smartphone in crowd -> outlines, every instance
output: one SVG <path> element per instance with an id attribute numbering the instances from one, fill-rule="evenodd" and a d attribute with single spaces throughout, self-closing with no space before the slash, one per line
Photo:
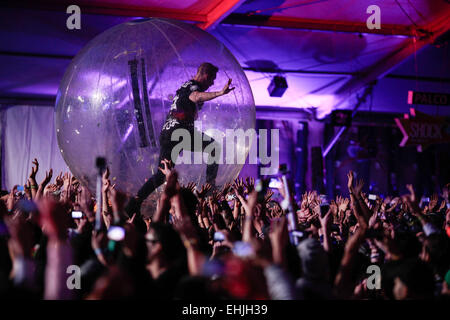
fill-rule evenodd
<path id="1" fill-rule="evenodd" d="M 249 257 L 252 255 L 253 255 L 253 248 L 250 243 L 240 241 L 236 241 L 233 247 L 233 253 L 242 258 Z"/>
<path id="2" fill-rule="evenodd" d="M 377 199 L 377 196 L 373 194 L 369 194 L 368 199 L 374 201 Z"/>
<path id="3" fill-rule="evenodd" d="M 22 196 L 26 193 L 24 191 L 24 187 L 23 185 L 19 185 L 18 187 L 17 185 L 17 192 L 16 190 L 15 196 Z"/>
<path id="4" fill-rule="evenodd" d="M 82 218 L 83 214 L 83 212 L 81 211 L 72 211 L 72 213 L 71 214 L 73 219 L 78 219 Z"/>
<path id="5" fill-rule="evenodd" d="M 269 184 L 269 188 L 276 189 L 277 189 L 281 188 L 282 184 L 279 180 L 275 178 L 271 178 Z"/>
<path id="6" fill-rule="evenodd" d="M 234 194 L 229 194 L 226 196 L 226 200 L 229 201 L 234 201 L 232 200 L 236 199 L 236 195 Z"/>
<path id="7" fill-rule="evenodd" d="M 215 232 L 214 235 L 214 241 L 217 242 L 221 242 L 225 240 L 225 237 L 223 233 L 219 231 L 217 232 Z"/>
<path id="8" fill-rule="evenodd" d="M 291 234 L 296 237 L 300 239 L 304 238 L 305 237 L 305 233 L 301 231 L 295 230 L 296 231 L 292 231 Z"/>
<path id="9" fill-rule="evenodd" d="M 108 230 L 108 231 L 107 235 L 110 240 L 117 241 L 121 241 L 123 240 L 125 236 L 125 229 L 119 226 L 111 226 Z"/>
<path id="10" fill-rule="evenodd" d="M 423 206 L 427 206 L 429 204 L 430 200 L 430 198 L 428 197 L 422 197 L 421 201 Z"/>

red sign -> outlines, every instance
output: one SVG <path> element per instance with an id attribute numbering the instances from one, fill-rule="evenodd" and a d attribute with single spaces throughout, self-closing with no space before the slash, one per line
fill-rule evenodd
<path id="1" fill-rule="evenodd" d="M 403 139 L 399 146 L 418 145 L 426 146 L 432 144 L 450 142 L 450 125 L 446 122 L 445 117 L 433 117 L 421 112 L 415 110 L 411 107 L 410 111 L 411 115 L 405 115 L 404 119 L 395 118 L 396 123 L 403 134 Z"/>

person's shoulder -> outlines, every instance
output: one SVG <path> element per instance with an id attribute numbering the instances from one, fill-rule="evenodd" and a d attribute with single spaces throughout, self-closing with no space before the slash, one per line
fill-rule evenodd
<path id="1" fill-rule="evenodd" d="M 194 80 L 190 80 L 189 83 L 190 92 L 191 91 L 198 91 L 199 89 L 199 82 L 198 82 Z"/>
<path id="2" fill-rule="evenodd" d="M 184 89 L 185 90 L 187 89 L 192 92 L 194 91 L 198 91 L 199 87 L 199 83 L 196 81 L 191 79 L 183 83 L 180 89 Z"/>

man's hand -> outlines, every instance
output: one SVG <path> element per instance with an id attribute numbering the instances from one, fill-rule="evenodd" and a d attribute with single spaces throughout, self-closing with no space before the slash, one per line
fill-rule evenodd
<path id="1" fill-rule="evenodd" d="M 319 213 L 318 218 L 323 229 L 324 230 L 328 230 L 329 226 L 330 227 L 332 220 L 331 221 L 332 212 L 331 205 L 330 208 L 326 214 L 322 217 L 321 216 Z"/>
<path id="2" fill-rule="evenodd" d="M 415 202 L 416 201 L 415 192 L 412 184 L 407 184 L 406 187 L 410 193 L 410 195 L 411 201 Z"/>
<path id="3" fill-rule="evenodd" d="M 36 158 L 32 161 L 33 166 L 34 165 L 32 168 L 32 170 L 29 177 L 30 179 L 35 180 L 35 178 L 39 168 L 39 164 Z"/>
<path id="4" fill-rule="evenodd" d="M 246 193 L 248 194 L 252 192 L 254 189 L 255 182 L 254 178 L 247 177 L 245 181 L 244 185 L 246 189 Z"/>
<path id="5" fill-rule="evenodd" d="M 169 170 L 167 176 L 166 175 L 167 183 L 164 192 L 166 194 L 169 199 L 179 192 L 180 188 L 178 181 L 178 172 L 175 170 Z"/>
<path id="6" fill-rule="evenodd" d="M 429 207 L 429 211 L 432 212 L 433 212 L 436 207 L 438 203 L 438 196 L 435 192 L 430 198 Z"/>
<path id="7" fill-rule="evenodd" d="M 226 200 L 226 197 L 227 195 L 230 191 L 231 187 L 231 183 L 226 183 L 223 187 L 221 191 L 220 190 L 219 199 L 222 200 Z"/>
<path id="8" fill-rule="evenodd" d="M 354 175 L 353 171 L 350 170 L 347 175 L 348 179 L 348 185 L 347 183 L 348 188 L 348 191 L 351 193 L 353 193 L 353 185 Z"/>
<path id="9" fill-rule="evenodd" d="M 58 173 L 58 175 L 55 179 L 55 185 L 59 188 L 61 188 L 62 187 L 64 182 L 63 179 L 63 174 L 61 171 L 59 175 Z"/>
<path id="10" fill-rule="evenodd" d="M 350 202 L 350 199 L 341 197 L 338 196 L 337 200 L 338 208 L 340 212 L 345 212 L 347 209 Z"/>
<path id="11" fill-rule="evenodd" d="M 79 203 L 82 210 L 86 215 L 88 219 L 92 222 L 95 217 L 94 212 L 93 214 L 94 205 L 94 201 L 92 200 L 92 196 L 89 190 L 86 186 L 81 186 L 80 191 L 80 199 Z"/>
<path id="12" fill-rule="evenodd" d="M 197 196 L 199 199 L 203 199 L 207 196 L 206 195 L 212 187 L 210 184 L 206 183 L 201 187 L 200 191 L 197 191 Z"/>
<path id="13" fill-rule="evenodd" d="M 71 181 L 71 174 L 67 172 L 63 175 L 62 180 L 63 178 L 63 186 L 64 190 L 67 190 L 70 185 Z"/>
<path id="14" fill-rule="evenodd" d="M 116 190 L 115 185 L 110 188 L 111 200 L 111 204 L 113 212 L 114 213 L 122 213 L 127 199 L 126 194 L 118 190 Z"/>
<path id="15" fill-rule="evenodd" d="M 195 182 L 191 182 L 186 185 L 183 185 L 183 188 L 190 190 L 193 194 L 194 192 L 194 191 L 196 187 L 196 186 Z"/>
<path id="16" fill-rule="evenodd" d="M 159 167 L 158 169 L 165 175 L 167 181 L 169 175 L 172 170 L 174 166 L 171 160 L 164 159 L 161 161 L 161 165 L 162 163 L 164 167 L 163 168 Z"/>
<path id="17" fill-rule="evenodd" d="M 46 174 L 44 179 L 41 183 L 42 187 L 45 188 L 45 186 L 49 183 L 51 179 L 53 174 L 53 170 L 51 169 L 47 172 L 46 170 Z"/>
<path id="18" fill-rule="evenodd" d="M 245 186 L 244 187 L 243 179 L 241 178 L 237 178 L 235 181 L 235 182 L 232 187 L 236 194 L 236 196 L 242 196 L 243 198 L 244 194 Z"/>
<path id="19" fill-rule="evenodd" d="M 355 194 L 358 195 L 360 194 L 364 185 L 364 181 L 361 179 L 359 179 L 357 183 L 355 185 L 353 189 Z"/>
<path id="20" fill-rule="evenodd" d="M 227 83 L 220 92 L 222 96 L 223 95 L 227 94 L 236 88 L 234 87 L 230 88 L 230 87 L 232 80 L 233 79 L 229 79 Z"/>
<path id="21" fill-rule="evenodd" d="M 15 195 L 17 191 L 18 187 L 16 184 L 10 192 L 7 198 L 6 203 L 7 210 L 10 212 L 13 210 L 16 203 L 17 202 L 16 199 Z"/>

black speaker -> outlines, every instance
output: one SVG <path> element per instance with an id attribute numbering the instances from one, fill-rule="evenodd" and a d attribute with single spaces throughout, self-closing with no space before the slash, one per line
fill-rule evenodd
<path id="1" fill-rule="evenodd" d="M 268 88 L 269 95 L 272 97 L 281 97 L 284 93 L 288 87 L 287 82 L 285 78 L 281 76 L 274 76 Z"/>

